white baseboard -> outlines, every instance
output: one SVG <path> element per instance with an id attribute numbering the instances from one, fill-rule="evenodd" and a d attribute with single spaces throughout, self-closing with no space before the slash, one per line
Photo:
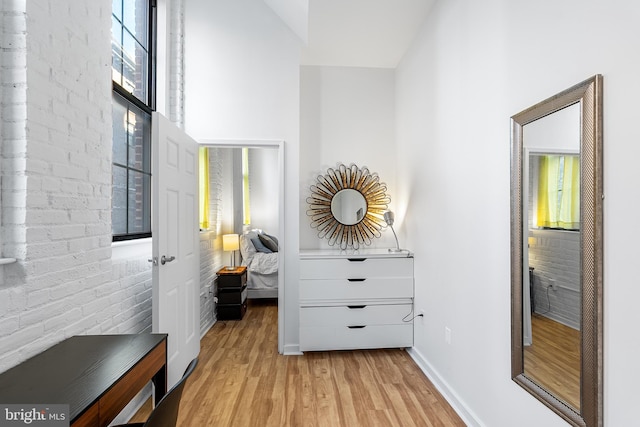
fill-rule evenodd
<path id="1" fill-rule="evenodd" d="M 465 423 L 468 427 L 484 427 L 484 425 L 472 411 L 468 409 L 460 397 L 439 374 L 420 352 L 414 348 L 410 348 L 406 350 L 427 377 L 434 385 Z"/>
<path id="2" fill-rule="evenodd" d="M 300 355 L 304 354 L 300 351 L 299 344 L 294 344 L 296 345 L 285 345 L 283 351 L 283 355 L 288 355 L 286 356 L 295 355 Z"/>

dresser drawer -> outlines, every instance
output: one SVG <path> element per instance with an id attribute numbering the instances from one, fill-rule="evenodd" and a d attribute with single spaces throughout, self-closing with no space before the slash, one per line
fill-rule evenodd
<path id="1" fill-rule="evenodd" d="M 358 279 L 375 277 L 382 278 L 413 277 L 413 258 L 342 258 L 338 259 L 305 259 L 300 261 L 300 279 Z"/>
<path id="2" fill-rule="evenodd" d="M 309 304 L 314 300 L 318 301 L 339 300 L 387 299 L 401 299 L 413 297 L 413 277 L 399 277 L 394 279 L 373 277 L 365 279 L 349 279 L 311 280 L 300 280 L 299 296 L 301 305 Z"/>
<path id="3" fill-rule="evenodd" d="M 396 325 L 373 325 L 362 327 L 352 328 L 337 326 L 301 326 L 300 331 L 300 347 L 302 351 L 340 350 L 359 349 L 409 347 L 413 346 L 413 327 L 411 323 Z"/>
<path id="4" fill-rule="evenodd" d="M 403 319 L 411 318 L 412 304 L 376 304 L 374 305 L 359 305 L 324 307 L 305 307 L 300 310 L 300 325 L 303 327 L 310 327 L 339 326 L 343 327 L 356 326 L 387 325 L 391 325 L 404 324 Z M 412 324 L 409 320 L 406 324 Z"/>
<path id="5" fill-rule="evenodd" d="M 410 347 L 413 343 L 413 321 L 404 322 L 403 319 L 412 319 L 414 289 L 413 258 L 410 254 L 392 253 L 384 249 L 370 249 L 349 253 L 338 251 L 322 250 L 301 252 L 299 284 L 300 325 L 300 351 L 314 351 Z"/>
<path id="6" fill-rule="evenodd" d="M 218 304 L 242 304 L 246 299 L 248 294 L 247 285 L 245 285 L 241 288 L 232 287 L 226 288 L 218 288 Z"/>
<path id="7" fill-rule="evenodd" d="M 218 288 L 241 288 L 245 286 L 247 282 L 247 271 L 246 267 L 242 266 L 243 267 L 238 267 L 234 270 L 230 270 L 222 269 L 217 272 L 217 284 Z"/>

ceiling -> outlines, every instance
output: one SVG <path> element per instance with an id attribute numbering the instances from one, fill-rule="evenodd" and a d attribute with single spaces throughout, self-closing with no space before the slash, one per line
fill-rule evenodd
<path id="1" fill-rule="evenodd" d="M 396 67 L 419 30 L 435 0 L 308 0 L 308 30 L 306 34 L 307 42 L 301 53 L 301 65 L 345 66 L 394 68 Z"/>

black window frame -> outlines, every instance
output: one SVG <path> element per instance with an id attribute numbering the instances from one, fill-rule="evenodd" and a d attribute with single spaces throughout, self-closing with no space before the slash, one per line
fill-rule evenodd
<path id="1" fill-rule="evenodd" d="M 114 96 L 120 96 L 128 104 L 127 107 L 134 106 L 150 116 L 156 107 L 156 72 L 157 42 L 157 0 L 148 0 L 148 32 L 147 67 L 148 71 L 146 100 L 142 100 L 135 95 L 124 88 L 112 78 L 112 89 Z M 113 234 L 113 226 L 112 229 L 112 242 L 148 238 L 152 236 L 151 229 L 147 232 L 129 232 L 128 206 L 127 209 L 127 233 Z M 143 172 L 127 165 L 118 164 L 114 162 L 112 165 L 121 168 L 138 172 Z M 148 200 L 150 205 L 151 199 L 152 187 L 150 183 L 149 188 L 149 194 L 144 195 Z M 151 141 L 148 147 L 149 151 L 147 154 L 150 159 L 153 149 Z M 151 224 L 151 209 L 149 209 L 149 224 Z M 148 174 L 150 180 L 152 175 L 151 167 Z M 121 0 L 123 4 L 128 0 Z M 111 19 L 114 19 L 112 10 Z M 149 127 L 149 133 L 151 133 L 151 127 Z"/>

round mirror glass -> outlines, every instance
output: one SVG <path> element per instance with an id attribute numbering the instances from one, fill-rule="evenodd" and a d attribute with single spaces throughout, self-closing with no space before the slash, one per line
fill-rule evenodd
<path id="1" fill-rule="evenodd" d="M 367 211 L 367 203 L 365 198 L 359 191 L 352 189 L 343 189 L 335 194 L 331 201 L 331 210 L 332 214 L 337 221 L 344 225 L 354 225 L 360 222 L 364 217 Z"/>

